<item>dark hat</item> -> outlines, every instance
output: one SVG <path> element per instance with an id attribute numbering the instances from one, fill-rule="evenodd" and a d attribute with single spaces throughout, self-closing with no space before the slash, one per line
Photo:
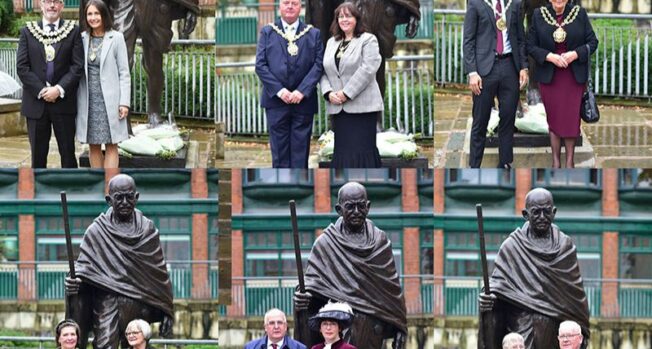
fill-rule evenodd
<path id="1" fill-rule="evenodd" d="M 353 318 L 353 312 L 351 307 L 346 303 L 334 302 L 330 302 L 321 308 L 317 314 L 313 316 L 308 320 L 308 324 L 311 329 L 319 332 L 321 323 L 324 320 L 332 320 L 337 321 L 340 327 L 340 331 L 351 326 Z"/>

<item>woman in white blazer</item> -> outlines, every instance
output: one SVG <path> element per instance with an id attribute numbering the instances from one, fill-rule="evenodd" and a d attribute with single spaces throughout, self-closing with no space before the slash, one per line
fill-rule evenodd
<path id="1" fill-rule="evenodd" d="M 375 78 L 376 73 L 382 63 L 377 39 L 373 34 L 365 32 L 360 13 L 356 6 L 350 2 L 344 2 L 335 9 L 334 20 L 330 29 L 333 36 L 328 40 L 323 60 L 324 74 L 320 82 L 321 90 L 327 102 L 326 109 L 330 115 L 335 139 L 334 151 L 331 166 L 335 168 L 372 168 L 381 166 L 381 160 L 376 144 L 376 126 L 377 114 L 383 110 L 384 106 L 381 92 Z"/>
<path id="2" fill-rule="evenodd" d="M 76 120 L 76 137 L 80 142 L 89 144 L 89 158 L 91 167 L 98 168 L 119 168 L 118 143 L 128 138 L 127 117 L 129 111 L 131 86 L 127 50 L 123 35 L 119 32 L 112 30 L 112 18 L 106 5 L 100 0 L 89 0 L 86 4 L 81 22 L 85 31 L 82 33 L 82 37 L 85 55 L 85 70 L 78 89 L 78 114 Z M 105 147 L 105 154 L 101 153 L 103 143 Z"/>

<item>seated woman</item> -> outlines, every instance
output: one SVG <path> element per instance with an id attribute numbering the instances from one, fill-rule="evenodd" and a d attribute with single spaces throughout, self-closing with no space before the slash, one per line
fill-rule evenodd
<path id="1" fill-rule="evenodd" d="M 335 141 L 331 168 L 381 168 L 381 159 L 376 144 L 376 124 L 377 116 L 384 108 L 382 95 L 375 77 L 382 61 L 377 39 L 373 34 L 366 32 L 359 9 L 351 2 L 344 2 L 335 9 L 335 17 L 331 27 L 332 37 L 328 40 L 323 60 L 324 74 L 320 82 L 321 90 L 327 102 L 326 109 L 331 118 Z"/>
<path id="2" fill-rule="evenodd" d="M 89 143 L 89 160 L 92 168 L 119 168 L 118 142 L 128 139 L 127 115 L 129 111 L 131 87 L 131 82 L 126 44 L 122 33 L 112 29 L 112 19 L 109 9 L 102 0 L 89 0 L 86 5 L 80 22 L 85 30 L 82 34 L 82 39 L 86 58 L 85 70 L 79 85 L 77 100 L 78 110 L 76 121 L 76 136 L 80 143 Z M 105 144 L 105 154 L 102 153 L 102 144 Z"/>
<path id="3" fill-rule="evenodd" d="M 80 333 L 80 329 L 78 325 L 73 319 L 67 319 L 62 321 L 56 326 L 55 331 L 55 341 L 58 349 L 73 349 L 77 348 L 78 340 Z"/>
<path id="4" fill-rule="evenodd" d="M 342 332 L 347 328 L 351 326 L 353 319 L 353 312 L 351 307 L 346 303 L 328 303 L 320 309 L 318 313 L 309 319 L 308 324 L 311 329 L 320 332 L 324 339 L 324 343 L 316 344 L 310 349 L 358 349 L 342 339 Z"/>
<path id="5" fill-rule="evenodd" d="M 151 336 L 151 328 L 149 324 L 145 321 L 141 319 L 135 319 L 128 323 L 126 328 L 125 335 L 129 344 L 130 349 L 150 349 L 152 348 L 149 343 Z"/>

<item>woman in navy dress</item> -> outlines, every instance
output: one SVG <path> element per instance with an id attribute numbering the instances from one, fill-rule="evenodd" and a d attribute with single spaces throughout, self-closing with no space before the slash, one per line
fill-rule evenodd
<path id="1" fill-rule="evenodd" d="M 561 146 L 563 142 L 566 153 L 566 167 L 570 168 L 574 167 L 574 149 L 577 138 L 580 134 L 580 103 L 588 77 L 588 66 L 591 54 L 597 50 L 598 42 L 585 9 L 577 5 L 572 5 L 566 0 L 550 0 L 550 3 L 535 10 L 527 38 L 527 51 L 537 64 L 533 79 L 539 83 L 540 91 L 547 116 L 552 153 L 552 168 L 561 168 Z"/>

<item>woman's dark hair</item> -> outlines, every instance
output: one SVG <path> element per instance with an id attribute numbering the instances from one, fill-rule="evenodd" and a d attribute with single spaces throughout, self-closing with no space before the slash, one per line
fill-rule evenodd
<path id="1" fill-rule="evenodd" d="M 356 25 L 353 33 L 354 37 L 358 37 L 367 30 L 366 29 L 362 22 L 361 14 L 358 8 L 351 2 L 347 1 L 339 5 L 334 11 L 334 18 L 332 23 L 330 27 L 330 31 L 337 41 L 345 38 L 345 35 L 339 25 L 338 18 L 339 15 L 346 10 L 356 19 Z"/>
<path id="2" fill-rule="evenodd" d="M 59 347 L 59 339 L 61 335 L 62 329 L 66 327 L 74 327 L 78 340 L 80 336 L 80 328 L 79 326 L 74 320 L 70 319 L 65 319 L 58 323 L 55 329 L 55 342 L 57 347 Z"/>
<path id="3" fill-rule="evenodd" d="M 92 30 L 88 24 L 87 19 L 87 12 L 90 6 L 95 6 L 98 10 L 102 19 L 102 24 L 105 31 L 111 30 L 113 26 L 113 18 L 106 4 L 101 0 L 89 0 L 85 6 L 80 22 L 84 31 L 86 31 L 90 34 Z"/>

